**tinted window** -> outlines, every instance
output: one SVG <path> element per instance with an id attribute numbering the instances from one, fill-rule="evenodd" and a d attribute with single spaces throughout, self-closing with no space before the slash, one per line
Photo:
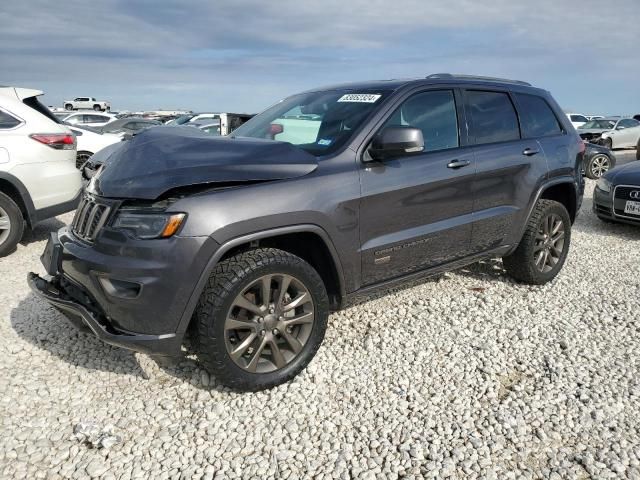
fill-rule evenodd
<path id="1" fill-rule="evenodd" d="M 23 104 L 24 104 L 37 111 L 48 118 L 56 123 L 60 123 L 59 119 L 44 105 L 38 100 L 37 96 L 33 96 L 31 97 L 27 97 L 23 99 Z"/>
<path id="2" fill-rule="evenodd" d="M 392 114 L 383 127 L 400 126 L 409 126 L 418 128 L 422 130 L 425 143 L 425 151 L 434 151 L 452 148 L 459 146 L 457 115 L 453 91 L 448 90 L 424 92 L 414 95 L 408 99 Z"/>
<path id="3" fill-rule="evenodd" d="M 637 120 L 631 119 L 624 119 L 620 121 L 618 125 L 620 126 L 624 126 L 626 128 L 632 128 L 637 126 L 640 125 L 640 124 Z"/>
<path id="4" fill-rule="evenodd" d="M 89 123 L 90 122 L 105 122 L 109 120 L 109 117 L 102 116 L 98 115 L 87 115 Z"/>
<path id="5" fill-rule="evenodd" d="M 480 91 L 466 91 L 467 97 L 471 114 L 471 133 L 475 140 L 475 144 L 482 144 L 515 140 L 520 138 L 518 122 L 515 110 L 507 93 Z"/>
<path id="6" fill-rule="evenodd" d="M 546 101 L 542 98 L 534 95 L 522 94 L 514 94 L 519 107 L 521 124 L 523 132 L 523 137 L 527 138 L 548 136 L 562 133 L 562 129 L 556 117 Z"/>
<path id="7" fill-rule="evenodd" d="M 570 118 L 572 122 L 587 122 L 588 120 L 587 118 L 581 115 L 570 115 Z"/>
<path id="8" fill-rule="evenodd" d="M 22 122 L 4 111 L 0 110 L 0 129 L 10 129 L 16 127 Z"/>
<path id="9" fill-rule="evenodd" d="M 66 123 L 73 124 L 77 124 L 82 123 L 82 115 L 73 115 L 75 116 L 71 116 L 66 119 Z"/>

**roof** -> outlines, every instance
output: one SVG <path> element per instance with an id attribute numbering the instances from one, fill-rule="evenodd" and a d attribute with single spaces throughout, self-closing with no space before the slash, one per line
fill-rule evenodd
<path id="1" fill-rule="evenodd" d="M 493 77 L 477 76 L 461 74 L 438 73 L 429 75 L 423 78 L 392 79 L 388 80 L 379 80 L 339 84 L 308 90 L 308 92 L 323 90 L 351 90 L 355 89 L 370 90 L 395 90 L 410 85 L 428 85 L 442 83 L 450 84 L 455 83 L 488 85 L 533 87 L 525 81 Z"/>

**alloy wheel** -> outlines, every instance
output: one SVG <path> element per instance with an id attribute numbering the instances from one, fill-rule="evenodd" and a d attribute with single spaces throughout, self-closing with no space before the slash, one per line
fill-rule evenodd
<path id="1" fill-rule="evenodd" d="M 76 163 L 76 168 L 80 169 L 89 158 L 91 158 L 92 154 L 88 152 L 79 152 L 78 154 L 77 152 Z"/>
<path id="2" fill-rule="evenodd" d="M 534 261 L 537 269 L 544 273 L 551 271 L 556 265 L 560 259 L 564 248 L 565 228 L 562 218 L 558 215 L 554 214 L 550 214 L 543 219 L 536 236 L 536 244 L 534 250 Z"/>
<path id="3" fill-rule="evenodd" d="M 609 157 L 603 154 L 600 154 L 595 156 L 592 160 L 591 165 L 591 172 L 594 177 L 599 178 L 607 172 L 610 168 L 610 162 Z"/>
<path id="4" fill-rule="evenodd" d="M 291 363 L 299 354 L 311 336 L 315 315 L 314 304 L 309 290 L 301 281 L 290 275 L 284 274 L 268 274 L 261 277 L 247 285 L 235 298 L 225 320 L 224 328 L 225 344 L 227 352 L 236 365 L 251 373 L 268 373 L 282 368 Z"/>
<path id="5" fill-rule="evenodd" d="M 0 245 L 4 243 L 9 236 L 11 232 L 11 223 L 10 218 L 7 212 L 0 206 Z"/>

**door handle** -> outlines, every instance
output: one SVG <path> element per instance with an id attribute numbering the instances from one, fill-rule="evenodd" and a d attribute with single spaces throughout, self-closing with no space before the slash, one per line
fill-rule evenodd
<path id="1" fill-rule="evenodd" d="M 456 169 L 464 167 L 470 165 L 471 162 L 468 160 L 454 160 L 447 164 L 448 169 L 449 168 Z"/>
<path id="2" fill-rule="evenodd" d="M 528 156 L 533 156 L 539 153 L 540 152 L 538 149 L 526 148 L 522 153 L 523 155 Z"/>

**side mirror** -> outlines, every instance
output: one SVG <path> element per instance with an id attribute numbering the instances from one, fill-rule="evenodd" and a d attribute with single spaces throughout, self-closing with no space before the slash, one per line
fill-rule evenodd
<path id="1" fill-rule="evenodd" d="M 618 130 L 623 130 L 627 127 L 623 126 L 619 126 L 615 129 Z"/>
<path id="2" fill-rule="evenodd" d="M 373 160 L 383 160 L 389 158 L 415 153 L 421 153 L 424 149 L 424 138 L 421 130 L 415 127 L 403 126 L 387 127 L 374 138 L 368 151 Z"/>

